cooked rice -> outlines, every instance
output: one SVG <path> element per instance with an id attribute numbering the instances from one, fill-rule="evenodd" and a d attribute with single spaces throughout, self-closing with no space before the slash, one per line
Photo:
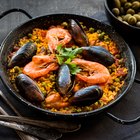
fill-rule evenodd
<path id="1" fill-rule="evenodd" d="M 124 80 L 127 73 L 127 68 L 125 67 L 124 60 L 121 55 L 115 43 L 111 40 L 107 34 L 99 30 L 94 30 L 93 32 L 92 28 L 89 28 L 86 32 L 88 38 L 91 46 L 101 46 L 107 49 L 110 53 L 114 55 L 115 59 L 115 63 L 108 67 L 108 69 L 111 75 L 111 79 L 110 80 L 106 85 L 102 86 L 103 90 L 103 95 L 101 99 L 95 103 L 89 106 L 77 107 L 79 106 L 71 106 L 71 105 L 67 107 L 58 109 L 54 108 L 48 108 L 44 100 L 39 106 L 45 109 L 50 110 L 54 112 L 68 113 L 79 112 L 90 111 L 99 108 L 106 105 L 110 102 L 115 99 L 116 96 L 119 92 L 124 84 Z M 20 39 L 18 43 L 15 46 L 15 48 L 23 46 L 26 43 L 30 41 L 30 42 L 34 42 L 37 46 L 37 54 L 41 53 L 43 49 L 47 50 L 47 53 L 51 53 L 48 49 L 48 43 L 46 38 L 45 37 L 47 30 L 40 29 L 36 27 L 33 31 L 26 36 Z M 53 92 L 57 92 L 57 89 L 55 88 L 57 76 L 55 72 L 50 72 L 47 76 L 38 78 L 34 80 L 37 82 L 37 83 L 43 94 L 46 96 L 52 93 Z M 20 73 L 22 73 L 22 67 L 15 66 L 14 68 L 8 70 L 10 82 L 11 81 L 15 86 L 14 81 L 15 83 L 15 77 Z M 68 97 L 65 97 L 65 100 L 68 100 Z M 77 81 L 77 87 L 79 83 Z M 14 49 L 13 52 L 15 51 Z"/>

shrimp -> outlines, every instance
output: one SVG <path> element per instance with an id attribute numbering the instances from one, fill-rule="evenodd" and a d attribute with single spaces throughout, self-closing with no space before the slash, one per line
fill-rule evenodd
<path id="1" fill-rule="evenodd" d="M 56 62 L 55 57 L 53 54 L 52 55 L 48 56 L 50 55 L 37 55 L 33 56 L 32 61 L 37 64 L 47 63 Z"/>
<path id="2" fill-rule="evenodd" d="M 48 45 L 49 49 L 52 53 L 56 50 L 58 45 L 64 45 L 68 43 L 72 38 L 70 33 L 68 32 L 69 31 L 60 27 L 54 27 L 50 29 L 49 29 L 47 33 L 46 37 L 48 41 Z"/>
<path id="3" fill-rule="evenodd" d="M 83 73 L 82 73 L 82 71 L 80 73 L 76 74 L 77 78 L 91 85 L 94 85 L 94 84 L 102 84 L 108 82 L 108 80 L 110 79 L 111 76 L 110 76 L 110 74 L 108 70 L 105 66 L 102 65 L 103 64 L 97 63 L 97 62 L 91 62 L 91 61 L 87 61 L 82 59 L 78 59 L 78 58 L 77 59 L 73 59 L 72 63 L 76 64 L 77 65 L 80 66 L 81 68 L 83 68 Z M 88 75 L 87 75 L 87 71 L 88 71 Z M 86 74 L 83 74 L 83 73 L 86 73 Z M 86 72 L 84 72 L 85 70 Z"/>
<path id="4" fill-rule="evenodd" d="M 59 66 L 58 65 L 55 61 L 54 56 L 46 56 L 48 55 L 44 56 L 40 56 L 36 55 L 37 56 L 33 56 L 32 61 L 27 64 L 23 69 L 23 73 L 34 79 L 39 77 L 47 75 L 50 71 L 52 71 L 57 70 Z"/>
<path id="5" fill-rule="evenodd" d="M 67 102 L 62 100 L 62 99 L 59 93 L 54 93 L 46 97 L 45 102 L 46 102 L 46 106 L 49 108 L 59 108 L 57 109 L 61 108 L 66 107 L 70 104 Z"/>

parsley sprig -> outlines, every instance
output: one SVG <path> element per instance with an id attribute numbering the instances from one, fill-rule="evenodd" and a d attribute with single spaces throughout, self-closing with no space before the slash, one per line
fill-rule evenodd
<path id="1" fill-rule="evenodd" d="M 82 48 L 74 48 L 76 49 L 70 48 L 63 48 L 62 45 L 59 45 L 57 48 L 58 55 L 57 53 L 56 55 L 59 65 L 66 64 L 67 64 L 70 70 L 71 74 L 75 75 L 76 73 L 80 72 L 81 69 L 75 64 L 70 62 L 78 55 L 76 54 L 80 54 L 82 52 Z"/>

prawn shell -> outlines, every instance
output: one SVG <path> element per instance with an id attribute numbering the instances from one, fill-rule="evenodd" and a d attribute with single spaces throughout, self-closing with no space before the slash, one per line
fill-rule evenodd
<path id="1" fill-rule="evenodd" d="M 30 100 L 31 101 L 37 102 L 41 102 L 45 99 L 43 94 L 40 90 L 35 81 L 34 82 L 31 78 L 24 74 L 20 74 L 16 77 L 15 82 L 18 89 L 23 95 L 24 97 L 25 95 L 25 98 Z"/>
<path id="2" fill-rule="evenodd" d="M 102 97 L 103 93 L 102 89 L 98 86 L 96 85 L 92 86 L 91 86 L 84 88 L 83 88 L 77 91 L 69 100 L 69 101 L 72 105 L 83 106 L 90 105 L 94 103 L 100 99 Z"/>
<path id="3" fill-rule="evenodd" d="M 59 90 L 60 94 L 65 95 L 67 92 L 68 94 L 68 90 L 69 91 L 71 86 L 72 86 L 71 74 L 70 73 L 69 67 L 65 64 L 61 65 L 58 72 L 57 84 L 58 92 Z"/>
<path id="4" fill-rule="evenodd" d="M 69 25 L 70 33 L 71 33 L 74 40 L 77 44 L 77 45 L 82 46 L 88 46 L 89 42 L 87 37 L 86 34 L 82 28 L 80 24 L 77 20 L 69 19 Z"/>
<path id="5" fill-rule="evenodd" d="M 31 42 L 29 42 L 25 44 L 14 54 L 9 62 L 8 66 L 9 68 L 13 68 L 15 66 L 23 66 L 29 62 L 31 61 L 32 57 L 36 54 L 37 50 L 37 46 L 33 43 Z"/>
<path id="6" fill-rule="evenodd" d="M 92 47 L 88 46 L 90 47 L 82 47 L 82 55 L 84 59 L 91 61 L 97 62 L 102 64 L 106 66 L 108 66 L 112 65 L 115 61 L 114 57 L 109 51 L 104 48 L 100 46 L 90 46 Z"/>

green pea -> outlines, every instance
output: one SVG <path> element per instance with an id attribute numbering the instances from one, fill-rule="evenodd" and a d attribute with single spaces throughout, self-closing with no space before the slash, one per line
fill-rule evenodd
<path id="1" fill-rule="evenodd" d="M 120 82 L 120 79 L 119 78 L 115 78 L 114 81 L 116 82 Z"/>
<path id="2" fill-rule="evenodd" d="M 44 94 L 45 97 L 47 95 L 47 91 L 45 91 L 41 92 Z"/>
<path id="3" fill-rule="evenodd" d="M 120 59 L 119 62 L 120 65 L 124 64 L 124 60 L 122 59 Z M 128 24 L 128 23 L 127 22 L 127 24 Z"/>
<path id="4" fill-rule="evenodd" d="M 28 37 L 31 38 L 32 36 L 31 32 L 30 34 L 29 32 Z"/>
<path id="5" fill-rule="evenodd" d="M 46 82 L 43 82 L 42 85 L 44 87 L 48 86 L 47 85 Z"/>
<path id="6" fill-rule="evenodd" d="M 68 23 L 67 22 L 63 22 L 62 25 L 62 26 L 67 27 L 68 25 Z"/>
<path id="7" fill-rule="evenodd" d="M 125 79 L 123 78 L 125 77 L 121 76 L 117 78 L 121 79 L 119 80 L 121 81 Z"/>
<path id="8" fill-rule="evenodd" d="M 91 27 L 90 29 L 89 27 L 89 32 L 92 33 L 94 33 L 95 29 Z"/>
<path id="9" fill-rule="evenodd" d="M 17 66 L 14 67 L 15 73 L 18 73 L 20 70 L 21 69 Z"/>
<path id="10" fill-rule="evenodd" d="M 107 42 L 111 40 L 110 39 L 109 37 L 105 37 L 104 40 L 105 41 Z"/>
<path id="11" fill-rule="evenodd" d="M 115 86 L 113 85 L 112 85 L 108 88 L 112 91 L 116 90 L 115 89 Z"/>
<path id="12" fill-rule="evenodd" d="M 98 28 L 97 33 L 101 34 L 99 33 L 101 33 L 103 32 L 99 29 Z"/>
<path id="13" fill-rule="evenodd" d="M 77 112 L 81 112 L 82 111 L 80 107 L 79 109 L 78 107 Z"/>
<path id="14" fill-rule="evenodd" d="M 102 40 L 104 39 L 105 32 L 103 32 L 99 35 L 99 39 Z"/>

